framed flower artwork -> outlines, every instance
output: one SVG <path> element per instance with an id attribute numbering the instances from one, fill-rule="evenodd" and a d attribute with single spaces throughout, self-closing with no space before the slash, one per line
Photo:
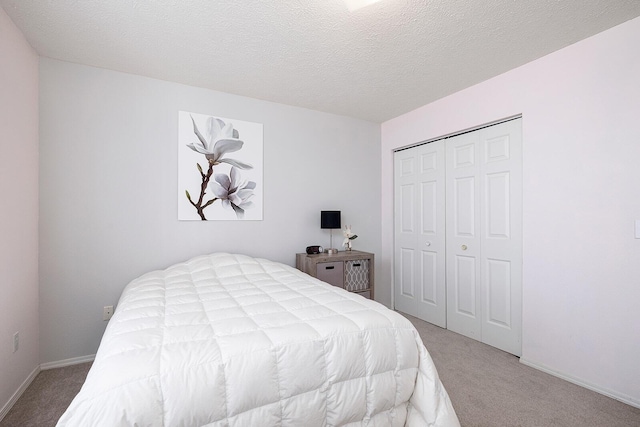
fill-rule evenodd
<path id="1" fill-rule="evenodd" d="M 180 111 L 178 131 L 178 220 L 263 220 L 263 125 L 261 124 L 195 113 Z"/>

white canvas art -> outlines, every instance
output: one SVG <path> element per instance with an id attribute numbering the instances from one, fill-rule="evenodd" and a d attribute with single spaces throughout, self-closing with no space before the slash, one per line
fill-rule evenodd
<path id="1" fill-rule="evenodd" d="M 179 111 L 178 142 L 178 220 L 262 220 L 263 212 L 263 124 L 187 112 Z"/>

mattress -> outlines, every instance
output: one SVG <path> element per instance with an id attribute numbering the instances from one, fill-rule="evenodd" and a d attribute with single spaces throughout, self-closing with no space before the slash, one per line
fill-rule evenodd
<path id="1" fill-rule="evenodd" d="M 126 286 L 104 334 L 93 365 L 81 390 L 59 421 L 58 426 L 448 426 L 460 425 L 449 398 L 439 379 L 434 365 L 416 330 L 408 320 L 378 303 L 327 284 L 281 263 L 234 254 L 217 253 L 195 258 L 160 271 L 151 272 L 134 280 Z"/>

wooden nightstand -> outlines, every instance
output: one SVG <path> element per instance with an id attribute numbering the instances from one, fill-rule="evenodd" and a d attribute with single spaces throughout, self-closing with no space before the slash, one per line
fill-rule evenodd
<path id="1" fill-rule="evenodd" d="M 374 299 L 374 254 L 366 252 L 352 250 L 339 252 L 331 255 L 325 254 L 309 255 L 305 253 L 300 253 L 296 254 L 296 268 L 310 275 L 333 285 L 361 295 L 370 299 Z"/>

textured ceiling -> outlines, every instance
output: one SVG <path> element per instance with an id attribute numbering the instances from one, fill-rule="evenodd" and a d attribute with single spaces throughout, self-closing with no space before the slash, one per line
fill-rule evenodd
<path id="1" fill-rule="evenodd" d="M 41 55 L 62 60 L 147 76 L 281 103 L 381 122 L 499 74 L 640 15 L 640 0 L 484 0 L 385 0 L 350 13 L 342 0 L 239 1 L 235 0 L 50 0 L 42 1 L 0 0 L 0 4 Z"/>

